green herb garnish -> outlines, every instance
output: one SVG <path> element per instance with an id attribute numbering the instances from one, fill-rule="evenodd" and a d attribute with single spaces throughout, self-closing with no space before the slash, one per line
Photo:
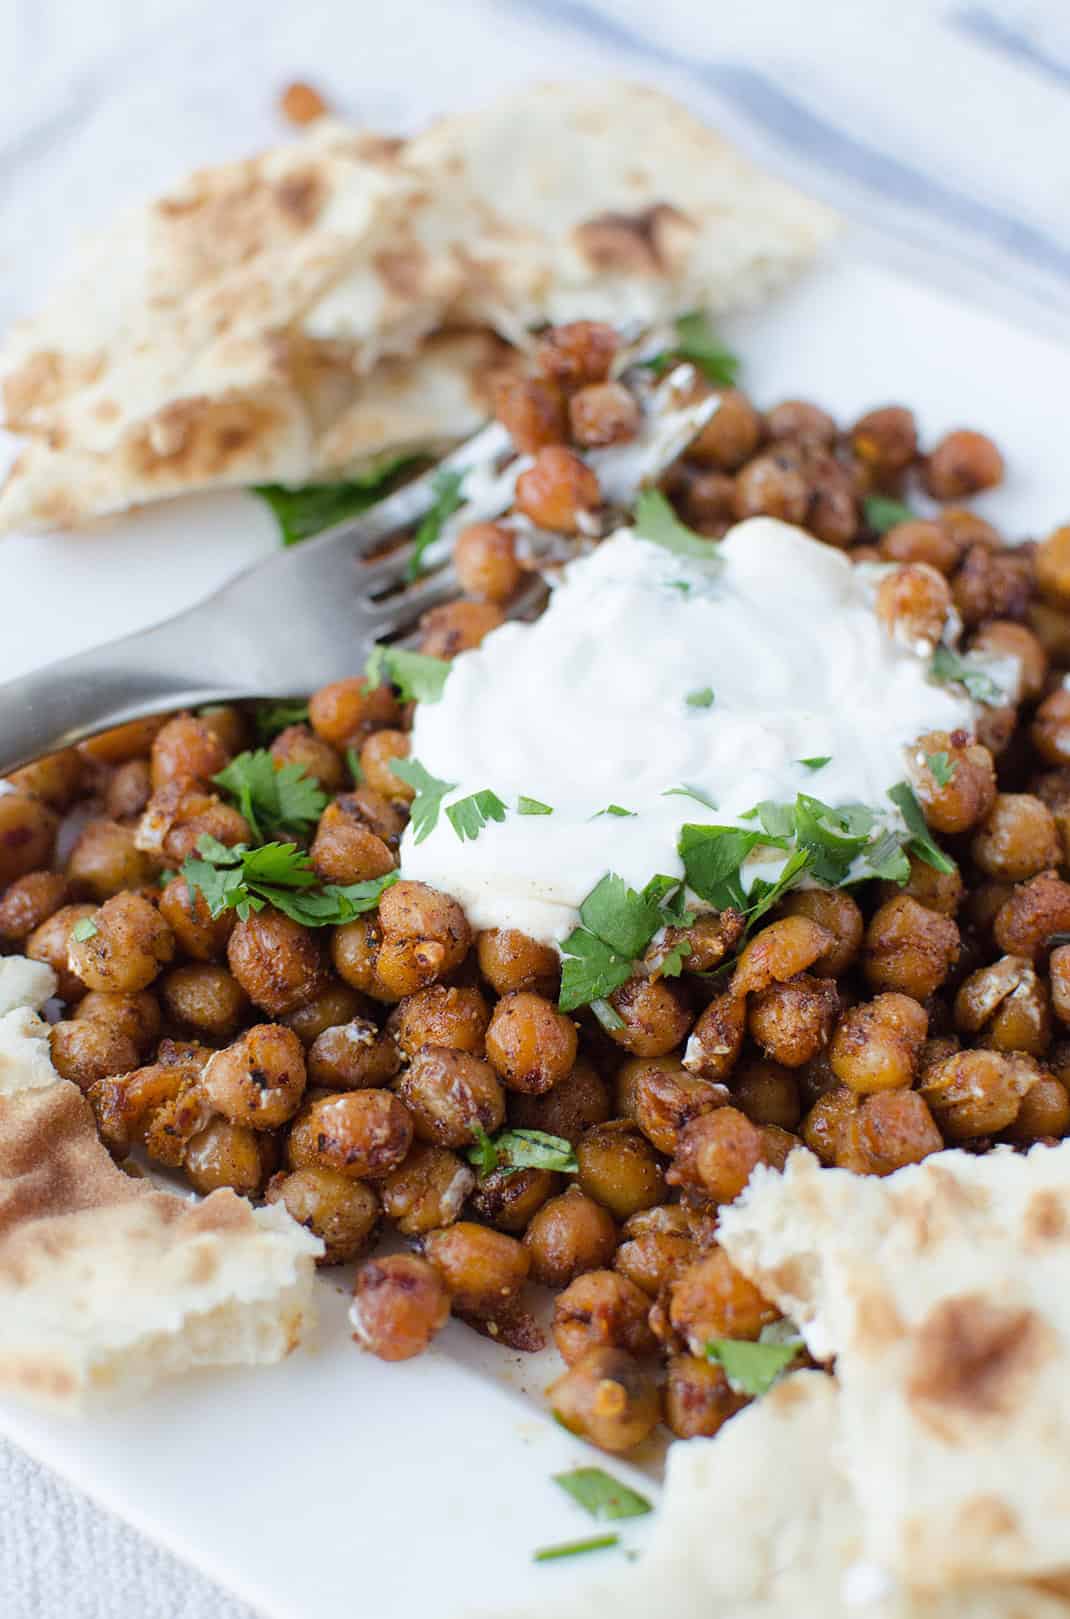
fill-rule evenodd
<path id="1" fill-rule="evenodd" d="M 473 1126 L 474 1142 L 467 1152 L 468 1161 L 476 1167 L 480 1181 L 486 1179 L 498 1166 L 498 1156 L 495 1144 L 482 1125 L 477 1121 Z"/>
<path id="2" fill-rule="evenodd" d="M 504 1129 L 492 1137 L 477 1126 L 476 1142 L 467 1151 L 468 1161 L 478 1168 L 481 1180 L 498 1168 L 511 1173 L 524 1168 L 539 1168 L 562 1173 L 577 1173 L 578 1166 L 573 1147 L 567 1139 L 534 1129 Z"/>
<path id="3" fill-rule="evenodd" d="M 452 666 L 449 661 L 428 655 L 413 652 L 403 648 L 376 643 L 365 665 L 365 677 L 373 687 L 388 681 L 397 687 L 403 701 L 437 702 L 441 697 Z"/>
<path id="4" fill-rule="evenodd" d="M 716 803 L 699 789 L 685 785 L 678 786 L 664 790 L 661 796 L 684 796 L 692 799 L 715 811 L 717 807 Z"/>
<path id="5" fill-rule="evenodd" d="M 813 771 L 819 770 L 831 762 L 831 756 L 815 756 L 813 757 L 800 759 L 798 762 L 807 768 Z"/>
<path id="6" fill-rule="evenodd" d="M 428 837 L 436 825 L 443 799 L 457 785 L 432 776 L 416 759 L 397 759 L 390 761 L 391 772 L 416 790 L 416 796 L 410 807 L 410 823 L 416 843 L 420 843 Z"/>
<path id="7" fill-rule="evenodd" d="M 665 496 L 657 489 L 645 489 L 639 495 L 635 503 L 634 529 L 639 536 L 678 555 L 710 562 L 716 558 L 717 547 L 715 542 L 701 537 L 682 522 Z"/>
<path id="8" fill-rule="evenodd" d="M 934 842 L 927 826 L 919 801 L 910 785 L 905 781 L 897 784 L 889 790 L 888 797 L 900 810 L 910 835 L 907 847 L 911 853 L 934 869 L 945 874 L 953 874 L 957 869 L 954 863 Z"/>
<path id="9" fill-rule="evenodd" d="M 931 678 L 941 683 L 956 683 L 962 686 L 974 700 L 987 706 L 1001 706 L 1007 702 L 1007 695 L 980 663 L 966 655 L 961 655 L 944 646 L 937 646 L 928 669 Z"/>
<path id="10" fill-rule="evenodd" d="M 552 807 L 532 798 L 521 795 L 517 802 L 517 813 L 523 816 L 548 815 L 553 813 Z"/>
<path id="11" fill-rule="evenodd" d="M 604 1029 L 610 1034 L 625 1027 L 625 1021 L 607 999 L 597 998 L 590 1002 L 590 1009 Z"/>
<path id="12" fill-rule="evenodd" d="M 263 702 L 257 705 L 254 716 L 254 723 L 258 740 L 263 744 L 269 743 L 277 735 L 292 725 L 307 724 L 309 719 L 309 707 L 307 701 L 296 700 L 274 703 Z"/>
<path id="13" fill-rule="evenodd" d="M 679 879 L 656 876 L 640 895 L 613 872 L 606 874 L 580 905 L 580 924 L 561 945 L 563 957 L 560 1008 L 566 1011 L 597 1002 L 606 1004 L 605 1009 L 617 1022 L 606 1027 L 619 1027 L 623 1024 L 606 999 L 632 976 L 634 963 L 660 929 L 667 925 L 681 925 L 682 911 L 668 896 L 680 897 L 683 889 Z"/>
<path id="14" fill-rule="evenodd" d="M 797 1357 L 802 1346 L 802 1340 L 797 1337 L 785 1342 L 754 1342 L 720 1338 L 708 1341 L 705 1347 L 706 1359 L 719 1363 L 723 1368 L 730 1384 L 735 1391 L 754 1397 L 764 1395 Z"/>
<path id="15" fill-rule="evenodd" d="M 209 835 L 201 835 L 197 844 L 200 858 L 188 857 L 181 870 L 190 892 L 200 891 L 213 919 L 233 908 L 242 921 L 269 904 L 306 927 L 342 924 L 375 907 L 384 890 L 399 879 L 397 870 L 375 879 L 350 885 L 322 884 L 307 855 L 292 843 L 273 842 L 254 849 L 240 844 L 228 847 Z"/>
<path id="16" fill-rule="evenodd" d="M 612 1533 L 583 1540 L 561 1543 L 540 1548 L 533 1553 L 533 1560 L 537 1562 L 545 1562 L 582 1554 L 595 1550 L 612 1547 L 619 1544 L 619 1535 Z"/>
<path id="17" fill-rule="evenodd" d="M 99 934 L 99 927 L 91 917 L 84 917 L 75 923 L 70 932 L 70 938 L 79 942 L 83 942 Z"/>
<path id="18" fill-rule="evenodd" d="M 685 701 L 688 706 L 702 709 L 711 707 L 714 702 L 714 690 L 708 686 L 691 692 L 686 696 Z"/>
<path id="19" fill-rule="evenodd" d="M 382 462 L 362 476 L 348 481 L 291 488 L 276 484 L 253 486 L 253 492 L 268 503 L 276 517 L 284 546 L 292 546 L 366 510 L 384 498 L 400 473 L 416 465 L 417 458 L 401 455 Z"/>
<path id="20" fill-rule="evenodd" d="M 644 1496 L 614 1478 L 600 1467 L 579 1467 L 569 1472 L 553 1475 L 553 1480 L 596 1520 L 613 1521 L 641 1516 L 653 1511 L 652 1503 Z"/>
<path id="21" fill-rule="evenodd" d="M 345 750 L 345 759 L 353 784 L 358 785 L 362 783 L 364 776 L 357 749 L 349 745 Z"/>
<path id="22" fill-rule="evenodd" d="M 783 837 L 734 827 L 685 824 L 681 829 L 678 847 L 684 865 L 688 887 L 717 910 L 731 908 L 746 912 L 749 900 L 741 879 L 741 866 L 752 850 L 759 845 L 788 850 L 789 846 Z"/>
<path id="23" fill-rule="evenodd" d="M 916 513 L 903 503 L 882 495 L 873 495 L 865 498 L 863 505 L 865 520 L 868 527 L 881 535 L 900 524 L 912 520 L 916 517 Z"/>
<path id="24" fill-rule="evenodd" d="M 595 814 L 591 819 L 595 819 L 605 816 L 609 816 L 621 818 L 632 818 L 636 817 L 637 813 L 614 803 L 607 806 Z"/>
<path id="25" fill-rule="evenodd" d="M 235 800 L 256 839 L 262 842 L 278 839 L 280 835 L 305 832 L 315 825 L 328 802 L 328 797 L 297 762 L 278 767 L 270 752 L 260 749 L 239 754 L 211 780 Z"/>
<path id="26" fill-rule="evenodd" d="M 508 808 L 491 789 L 484 789 L 460 800 L 446 808 L 446 815 L 461 841 L 476 839 L 483 828 L 489 821 L 504 822 Z"/>
<path id="27" fill-rule="evenodd" d="M 461 490 L 464 479 L 464 472 L 442 469 L 432 479 L 433 502 L 421 521 L 414 537 L 413 550 L 406 569 L 406 578 L 410 583 L 419 577 L 423 569 L 423 558 L 426 551 L 440 536 L 444 523 L 462 505 Z"/>
<path id="28" fill-rule="evenodd" d="M 947 751 L 940 751 L 935 753 L 925 755 L 926 763 L 937 785 L 941 787 L 949 785 L 953 779 L 957 769 L 957 761 L 952 761 Z"/>

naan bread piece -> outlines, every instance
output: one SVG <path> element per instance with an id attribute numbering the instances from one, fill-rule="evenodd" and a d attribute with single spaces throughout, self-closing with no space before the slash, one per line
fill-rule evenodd
<path id="1" fill-rule="evenodd" d="M 443 213 L 472 219 L 462 241 L 470 275 L 459 309 L 519 343 L 533 325 L 586 318 L 645 327 L 697 307 L 719 312 L 757 304 L 807 264 L 836 230 L 833 214 L 759 169 L 678 103 L 655 90 L 629 82 L 536 84 L 473 113 L 445 119 L 407 144 L 403 163 L 426 178 Z"/>
<path id="2" fill-rule="evenodd" d="M 939 1594 L 906 1590 L 863 1561 L 862 1517 L 842 1465 L 841 1394 L 835 1380 L 816 1371 L 793 1373 L 725 1425 L 714 1439 L 678 1442 L 670 1448 L 665 1493 L 651 1540 L 636 1566 L 620 1568 L 612 1579 L 582 1584 L 559 1604 L 548 1597 L 536 1608 L 509 1613 L 509 1619 L 643 1619 L 663 1612 L 677 1619 L 949 1619 L 1068 1619 L 1070 1602 L 1026 1583 L 971 1583 Z"/>
<path id="3" fill-rule="evenodd" d="M 77 1087 L 57 1075 L 50 1061 L 46 1027 L 25 1004 L 0 1017 L 0 1387 L 71 1410 L 97 1398 L 137 1392 L 163 1377 L 198 1366 L 277 1361 L 289 1352 L 312 1323 L 314 1262 L 323 1245 L 276 1207 L 256 1209 L 230 1191 L 218 1191 L 197 1203 L 161 1192 L 119 1170 L 98 1138 L 90 1106 Z M 8 957 L 0 966 L 0 990 L 21 959 Z"/>
<path id="4" fill-rule="evenodd" d="M 863 1518 L 865 1557 L 909 1584 L 933 1587 L 963 1579 L 1047 1575 L 1070 1563 L 1065 1503 L 1070 1499 L 1070 1404 L 1065 1396 L 1070 1360 L 1070 1141 L 1020 1154 L 1004 1147 L 979 1157 L 959 1151 L 942 1152 L 881 1180 L 823 1168 L 808 1153 L 792 1153 L 783 1176 L 759 1169 L 741 1200 L 721 1213 L 718 1237 L 736 1264 L 799 1323 L 815 1355 L 834 1355 L 843 1391 L 844 1463 Z"/>
<path id="5" fill-rule="evenodd" d="M 0 957 L 0 1017 L 20 1007 L 39 1010 L 56 991 L 58 981 L 55 972 L 45 963 L 20 956 Z"/>

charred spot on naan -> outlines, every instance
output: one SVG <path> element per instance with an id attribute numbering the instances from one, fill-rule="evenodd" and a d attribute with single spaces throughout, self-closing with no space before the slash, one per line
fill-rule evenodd
<path id="1" fill-rule="evenodd" d="M 280 407 L 267 401 L 246 398 L 216 399 L 207 396 L 179 400 L 163 409 L 129 438 L 126 454 L 131 473 L 150 483 L 155 477 L 184 483 L 225 477 L 235 463 L 247 459 L 251 447 L 285 428 L 287 416 Z"/>
<path id="2" fill-rule="evenodd" d="M 1027 1308 L 1005 1308 L 978 1294 L 947 1298 L 937 1305 L 915 1331 L 911 1365 L 906 1384 L 906 1395 L 926 1421 L 925 1407 L 937 1407 L 934 1417 L 943 1428 L 949 1415 L 958 1413 L 972 1419 L 1010 1416 L 1028 1392 L 1032 1374 L 1057 1351 L 1056 1336 L 1040 1316 Z"/>
<path id="3" fill-rule="evenodd" d="M 591 265 L 600 271 L 655 276 L 671 276 L 684 258 L 697 232 L 697 228 L 687 215 L 669 203 L 658 202 L 633 214 L 614 212 L 603 213 L 577 225 L 573 233 L 576 246 Z"/>

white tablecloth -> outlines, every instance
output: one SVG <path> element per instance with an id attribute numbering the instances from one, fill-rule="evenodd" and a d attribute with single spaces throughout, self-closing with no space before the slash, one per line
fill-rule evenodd
<path id="1" fill-rule="evenodd" d="M 381 128 L 410 128 L 435 111 L 494 94 L 506 81 L 603 73 L 658 80 L 719 122 L 753 152 L 848 211 L 868 229 L 874 249 L 1050 330 L 1070 331 L 1070 15 L 1062 0 L 776 0 L 743 9 L 693 0 L 432 0 L 11 0 L 0 6 L 0 325 L 31 306 L 58 268 L 68 242 L 115 204 L 150 192 L 192 166 L 279 138 L 273 95 L 294 76 L 319 83 L 337 110 Z M 246 1609 L 0 1441 L 0 1615 L 7 1619 L 253 1619 Z"/>

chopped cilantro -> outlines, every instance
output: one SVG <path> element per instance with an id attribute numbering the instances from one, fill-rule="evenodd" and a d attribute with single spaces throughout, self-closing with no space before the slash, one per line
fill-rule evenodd
<path id="1" fill-rule="evenodd" d="M 517 813 L 524 816 L 549 815 L 553 813 L 553 808 L 536 799 L 521 795 L 517 802 Z"/>
<path id="2" fill-rule="evenodd" d="M 255 838 L 262 842 L 277 838 L 284 833 L 303 833 L 315 825 L 328 802 L 327 796 L 298 762 L 278 767 L 270 752 L 261 749 L 240 753 L 221 771 L 212 778 L 213 782 L 235 799 Z"/>
<path id="3" fill-rule="evenodd" d="M 937 646 L 929 666 L 929 675 L 939 683 L 956 683 L 962 686 L 974 700 L 987 706 L 1000 706 L 1006 703 L 1007 695 L 986 670 L 981 660 L 971 659 L 970 655 L 959 654 L 944 646 Z"/>
<path id="4" fill-rule="evenodd" d="M 443 469 L 434 475 L 431 487 L 435 498 L 421 521 L 414 537 L 413 550 L 406 569 L 406 578 L 410 583 L 419 577 L 423 569 L 423 558 L 428 547 L 438 539 L 445 521 L 462 505 L 461 490 L 465 474 L 459 471 Z"/>
<path id="5" fill-rule="evenodd" d="M 740 872 L 744 860 L 758 844 L 787 850 L 788 845 L 784 838 L 757 831 L 752 832 L 735 827 L 697 825 L 688 823 L 681 828 L 678 847 L 684 865 L 688 886 L 717 910 L 732 908 L 746 912 L 748 905 L 747 895 L 743 888 Z"/>
<path id="6" fill-rule="evenodd" d="M 639 495 L 635 505 L 634 528 L 639 536 L 680 556 L 700 559 L 708 562 L 716 559 L 717 547 L 715 542 L 701 537 L 682 522 L 665 496 L 657 489 L 645 489 Z"/>
<path id="7" fill-rule="evenodd" d="M 667 582 L 667 588 L 675 590 L 685 596 L 690 594 L 692 587 L 689 581 L 682 580 L 673 580 Z"/>
<path id="8" fill-rule="evenodd" d="M 173 869 L 165 869 L 159 873 L 156 880 L 158 885 L 161 889 L 166 887 L 178 875 Z"/>
<path id="9" fill-rule="evenodd" d="M 935 753 L 925 755 L 927 765 L 937 785 L 941 787 L 949 785 L 953 779 L 957 768 L 957 762 L 952 761 L 947 751 L 940 751 Z"/>
<path id="10" fill-rule="evenodd" d="M 393 774 L 417 790 L 416 796 L 410 807 L 410 822 L 416 844 L 424 841 L 433 830 L 437 822 L 443 799 L 457 785 L 432 776 L 416 759 L 398 759 L 391 760 L 390 768 Z"/>
<path id="11" fill-rule="evenodd" d="M 915 519 L 916 513 L 903 503 L 882 495 L 874 495 L 866 498 L 863 503 L 865 520 L 869 528 L 882 535 L 897 525 Z"/>
<path id="12" fill-rule="evenodd" d="M 607 999 L 597 998 L 590 1002 L 590 1009 L 604 1029 L 610 1033 L 625 1027 L 625 1021 Z"/>
<path id="13" fill-rule="evenodd" d="M 905 781 L 897 784 L 889 790 L 888 796 L 901 812 L 910 836 L 907 846 L 912 853 L 939 872 L 952 875 L 957 869 L 954 863 L 934 842 L 928 828 L 920 805 L 910 785 Z"/>
<path id="14" fill-rule="evenodd" d="M 364 775 L 357 749 L 349 745 L 345 750 L 345 759 L 353 784 L 358 785 L 363 781 Z"/>
<path id="15" fill-rule="evenodd" d="M 401 455 L 380 463 L 363 476 L 349 481 L 290 488 L 277 484 L 253 486 L 253 492 L 268 503 L 276 517 L 284 546 L 295 545 L 353 516 L 359 515 L 384 497 L 399 475 L 417 464 L 416 458 Z"/>
<path id="16" fill-rule="evenodd" d="M 682 796 L 691 798 L 709 808 L 716 811 L 717 807 L 716 803 L 699 789 L 684 784 L 664 790 L 661 796 Z"/>
<path id="17" fill-rule="evenodd" d="M 242 921 L 269 904 L 301 924 L 311 927 L 341 924 L 375 907 L 383 891 L 399 878 L 395 870 L 373 880 L 346 885 L 321 884 L 308 856 L 293 843 L 272 842 L 254 849 L 240 844 L 229 848 L 207 834 L 200 837 L 197 845 L 200 858 L 188 857 L 181 870 L 191 892 L 200 891 L 214 919 L 228 909 L 234 909 Z"/>
<path id="18" fill-rule="evenodd" d="M 507 807 L 491 789 L 484 789 L 461 799 L 446 809 L 446 815 L 462 842 L 466 839 L 475 840 L 485 825 L 491 820 L 502 822 L 506 819 Z"/>
<path id="19" fill-rule="evenodd" d="M 365 668 L 365 676 L 372 687 L 388 681 L 397 687 L 404 701 L 436 702 L 441 698 L 451 667 L 450 662 L 430 655 L 416 653 L 400 647 L 376 644 L 368 658 Z"/>
<path id="20" fill-rule="evenodd" d="M 580 924 L 562 944 L 563 961 L 560 1007 L 566 1011 L 590 1004 L 606 1028 L 621 1027 L 621 1020 L 606 999 L 632 976 L 634 962 L 664 925 L 689 925 L 694 916 L 682 909 L 683 888 L 679 878 L 655 876 L 641 894 L 629 887 L 616 873 L 607 873 L 587 896 L 580 908 Z"/>
<path id="21" fill-rule="evenodd" d="M 69 937 L 79 942 L 83 942 L 99 934 L 99 928 L 93 919 L 87 916 L 77 921 L 71 929 Z"/>
<path id="22" fill-rule="evenodd" d="M 498 1154 L 494 1143 L 482 1125 L 478 1121 L 473 1125 L 474 1141 L 467 1154 L 469 1162 L 475 1166 L 480 1180 L 487 1178 L 498 1166 Z"/>
<path id="23" fill-rule="evenodd" d="M 798 762 L 807 768 L 813 771 L 819 770 L 831 762 L 831 756 L 815 756 L 801 759 Z"/>
<path id="24" fill-rule="evenodd" d="M 595 819 L 605 816 L 611 816 L 621 818 L 631 818 L 636 816 L 637 812 L 632 811 L 616 804 L 610 804 L 595 814 L 591 819 Z"/>
<path id="25" fill-rule="evenodd" d="M 482 1179 L 497 1169 L 513 1172 L 523 1168 L 539 1168 L 562 1173 L 577 1173 L 578 1166 L 573 1147 L 567 1139 L 538 1130 L 521 1128 L 501 1130 L 494 1138 L 477 1126 L 476 1142 L 467 1152 L 468 1161 L 476 1166 Z"/>
<path id="26" fill-rule="evenodd" d="M 309 709 L 307 701 L 296 700 L 273 703 L 265 702 L 257 704 L 254 716 L 254 723 L 258 740 L 265 745 L 273 740 L 275 736 L 292 725 L 305 724 L 309 721 Z"/>
<path id="27" fill-rule="evenodd" d="M 802 1346 L 801 1338 L 796 1337 L 787 1341 L 757 1342 L 720 1338 L 708 1341 L 705 1347 L 706 1359 L 719 1363 L 734 1391 L 754 1397 L 764 1395 L 797 1357 Z"/>
<path id="28" fill-rule="evenodd" d="M 688 940 L 683 939 L 669 950 L 661 960 L 659 966 L 660 976 L 665 977 L 672 977 L 679 976 L 683 970 L 683 963 L 691 953 L 691 945 Z"/>
<path id="29" fill-rule="evenodd" d="M 710 708 L 714 702 L 714 692 L 712 687 L 707 686 L 691 692 L 685 697 L 686 705 L 696 708 Z"/>
<path id="30" fill-rule="evenodd" d="M 612 1533 L 581 1540 L 561 1543 L 540 1548 L 533 1553 L 533 1561 L 544 1562 L 582 1554 L 599 1549 L 613 1547 L 619 1544 L 619 1535 Z"/>
<path id="31" fill-rule="evenodd" d="M 675 322 L 677 341 L 676 349 L 681 356 L 695 364 L 710 381 L 729 387 L 734 386 L 739 374 L 740 359 L 725 347 L 717 338 L 708 315 L 703 311 L 693 311 L 677 318 Z"/>
<path id="32" fill-rule="evenodd" d="M 598 1466 L 578 1467 L 570 1472 L 553 1475 L 553 1481 L 563 1489 L 594 1518 L 603 1521 L 613 1521 L 641 1516 L 653 1511 L 652 1504 L 647 1498 L 616 1479 Z"/>

